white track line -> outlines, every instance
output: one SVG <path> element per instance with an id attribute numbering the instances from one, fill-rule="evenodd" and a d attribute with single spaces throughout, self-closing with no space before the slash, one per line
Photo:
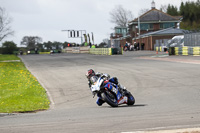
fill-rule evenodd
<path id="1" fill-rule="evenodd" d="M 197 125 L 187 125 L 177 126 L 161 127 L 150 128 L 142 129 L 138 129 L 138 131 L 128 132 L 120 132 L 123 133 L 181 133 L 186 132 L 199 131 L 200 133 L 200 126 L 199 124 Z M 196 128 L 191 128 L 194 127 Z"/>

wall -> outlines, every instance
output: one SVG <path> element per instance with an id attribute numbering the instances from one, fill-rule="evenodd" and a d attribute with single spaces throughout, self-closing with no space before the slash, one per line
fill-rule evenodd
<path id="1" fill-rule="evenodd" d="M 106 55 L 110 55 L 119 54 L 123 54 L 123 49 L 119 48 L 97 48 L 81 47 L 67 47 L 65 50 L 64 48 L 62 52 L 67 53 L 87 53 L 91 54 Z"/>
<path id="2" fill-rule="evenodd" d="M 89 49 L 91 48 L 88 47 L 66 47 L 65 50 L 64 48 L 62 52 L 69 53 L 89 53 Z"/>

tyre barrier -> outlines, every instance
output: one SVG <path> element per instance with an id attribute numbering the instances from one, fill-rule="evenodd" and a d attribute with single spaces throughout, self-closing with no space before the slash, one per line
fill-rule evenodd
<path id="1" fill-rule="evenodd" d="M 195 56 L 199 56 L 200 54 L 200 47 L 193 47 L 193 55 Z"/>
<path id="2" fill-rule="evenodd" d="M 170 47 L 169 50 L 169 55 L 185 55 L 188 56 L 186 55 L 200 56 L 200 47 L 189 47 L 186 46 L 182 47 Z"/>
<path id="3" fill-rule="evenodd" d="M 175 55 L 179 55 L 180 54 L 179 49 L 178 47 L 175 47 Z"/>

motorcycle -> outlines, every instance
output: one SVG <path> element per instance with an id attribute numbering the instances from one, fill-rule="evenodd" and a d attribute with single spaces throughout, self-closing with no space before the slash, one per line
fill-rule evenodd
<path id="1" fill-rule="evenodd" d="M 96 77 L 93 81 L 91 86 L 91 90 L 94 96 L 93 96 L 94 98 L 96 94 L 100 95 L 103 101 L 104 101 L 112 107 L 118 107 L 118 105 L 125 104 L 130 105 L 134 105 L 135 101 L 135 99 L 131 93 L 125 89 L 119 89 L 119 86 L 113 83 L 109 82 L 109 80 L 105 80 L 104 77 Z"/>

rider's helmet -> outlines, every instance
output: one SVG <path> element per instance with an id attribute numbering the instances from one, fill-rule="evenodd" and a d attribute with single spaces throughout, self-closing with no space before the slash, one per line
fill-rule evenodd
<path id="1" fill-rule="evenodd" d="M 89 69 L 86 73 L 86 78 L 87 76 L 88 80 L 93 76 L 95 76 L 95 73 L 93 69 Z"/>

